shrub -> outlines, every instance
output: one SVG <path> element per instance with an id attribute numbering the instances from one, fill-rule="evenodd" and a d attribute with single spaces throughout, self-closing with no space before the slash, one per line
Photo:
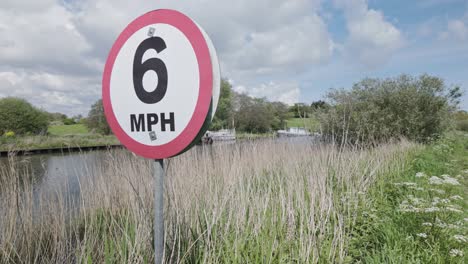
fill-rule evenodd
<path id="1" fill-rule="evenodd" d="M 5 132 L 4 136 L 7 137 L 14 137 L 15 135 L 16 134 L 12 131 L 9 131 Z"/>
<path id="2" fill-rule="evenodd" d="M 461 131 L 468 132 L 468 120 L 458 120 L 460 121 L 456 121 L 456 129 Z"/>
<path id="3" fill-rule="evenodd" d="M 318 114 L 323 134 L 327 137 L 342 142 L 355 144 L 360 143 L 366 144 L 383 142 L 394 138 L 405 137 L 420 142 L 427 142 L 439 137 L 449 125 L 450 115 L 456 108 L 461 93 L 459 87 L 447 87 L 442 79 L 426 75 L 415 78 L 406 75 L 402 75 L 396 78 L 382 80 L 378 79 L 365 79 L 354 85 L 351 90 L 334 90 L 328 94 L 327 99 L 331 102 L 331 107 L 325 109 Z"/>
<path id="4" fill-rule="evenodd" d="M 10 97 L 6 98 L 0 99 L 0 133 L 2 134 L 8 131 L 12 131 L 16 134 L 35 134 L 46 133 L 48 124 L 47 116 L 44 112 L 36 108 L 23 99 Z"/>
<path id="5" fill-rule="evenodd" d="M 108 124 L 105 116 L 104 111 L 102 100 L 103 99 L 100 99 L 93 104 L 86 120 L 86 126 L 92 131 L 102 134 L 107 135 L 111 133 L 111 130 Z"/>

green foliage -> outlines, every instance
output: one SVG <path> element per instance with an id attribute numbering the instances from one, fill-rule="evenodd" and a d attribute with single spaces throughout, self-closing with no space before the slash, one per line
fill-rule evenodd
<path id="1" fill-rule="evenodd" d="M 238 109 L 235 114 L 235 121 L 236 127 L 239 131 L 243 131 L 251 133 L 266 133 L 272 129 L 272 123 L 274 119 L 274 114 L 269 107 L 268 102 L 264 99 L 253 98 L 248 96 L 244 94 L 239 94 L 241 95 L 237 95 L 238 105 Z"/>
<path id="2" fill-rule="evenodd" d="M 77 123 L 73 120 L 75 119 L 69 118 L 65 118 L 63 121 L 64 125 L 73 125 Z"/>
<path id="3" fill-rule="evenodd" d="M 232 128 L 233 119 L 232 112 L 233 114 L 232 103 L 232 88 L 231 84 L 227 81 L 223 79 L 221 82 L 220 98 L 219 99 L 217 109 L 214 117 L 212 121 L 210 129 L 217 130 L 225 128 Z"/>
<path id="4" fill-rule="evenodd" d="M 49 126 L 48 130 L 49 134 L 56 136 L 77 135 L 89 134 L 88 128 L 85 125 L 81 124 L 76 124 L 74 125 L 63 125 Z"/>
<path id="5" fill-rule="evenodd" d="M 26 101 L 27 100 L 11 97 L 0 99 L 0 133 L 2 134 L 8 131 L 12 131 L 18 135 L 29 134 L 35 134 L 46 133 L 48 122 L 46 113 L 36 108 Z"/>
<path id="6" fill-rule="evenodd" d="M 289 112 L 293 115 L 294 118 L 307 118 L 310 116 L 311 112 L 311 107 L 303 103 L 297 103 L 295 104 L 289 108 Z"/>
<path id="7" fill-rule="evenodd" d="M 265 99 L 253 98 L 245 94 L 239 94 L 233 91 L 230 83 L 226 80 L 222 80 L 220 98 L 215 116 L 212 122 L 210 129 L 216 130 L 224 128 L 230 128 L 235 127 L 239 132 L 256 133 L 265 133 L 284 128 L 286 126 L 286 122 L 291 116 L 286 105 L 280 102 L 269 102 Z"/>
<path id="8" fill-rule="evenodd" d="M 312 111 L 316 111 L 316 110 L 328 108 L 329 106 L 325 101 L 321 100 L 317 101 L 316 101 L 312 103 L 310 107 Z"/>
<path id="9" fill-rule="evenodd" d="M 4 136 L 7 137 L 14 137 L 16 134 L 12 131 L 8 131 L 6 132 L 5 132 Z"/>
<path id="10" fill-rule="evenodd" d="M 449 127 L 450 114 L 455 110 L 461 95 L 459 87 L 447 87 L 442 79 L 426 75 L 415 78 L 406 75 L 402 75 L 396 78 L 382 80 L 378 79 L 365 79 L 354 85 L 351 90 L 334 90 L 326 96 L 331 103 L 331 107 L 322 110 L 318 116 L 325 136 L 332 137 L 340 141 L 344 141 L 349 143 L 376 142 L 386 141 L 393 138 L 405 137 L 420 142 L 427 142 L 437 138 Z"/>
<path id="11" fill-rule="evenodd" d="M 107 122 L 104 112 L 103 104 L 102 103 L 102 99 L 101 99 L 96 102 L 96 103 L 92 105 L 91 109 L 88 115 L 86 124 L 90 131 L 94 131 L 94 132 L 106 135 L 108 135 L 112 132 Z"/>
<path id="12" fill-rule="evenodd" d="M 454 115 L 455 123 L 455 127 L 456 129 L 461 131 L 468 132 L 468 112 L 464 111 L 459 111 Z"/>
<path id="13" fill-rule="evenodd" d="M 287 127 L 302 127 L 310 131 L 319 131 L 319 124 L 317 119 L 313 117 L 309 117 L 311 118 L 292 118 L 287 120 Z"/>
<path id="14" fill-rule="evenodd" d="M 352 259 L 358 263 L 466 263 L 467 258 L 456 254 L 460 249 L 466 255 L 466 242 L 468 230 L 466 223 L 468 209 L 466 189 L 468 188 L 468 141 L 467 134 L 458 133 L 449 135 L 436 144 L 427 146 L 415 152 L 404 166 L 404 173 L 392 173 L 381 178 L 370 190 L 357 211 L 357 221 L 351 226 L 354 230 L 349 249 Z"/>

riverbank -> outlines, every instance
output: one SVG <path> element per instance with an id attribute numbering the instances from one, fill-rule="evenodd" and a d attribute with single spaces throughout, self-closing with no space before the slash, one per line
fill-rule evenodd
<path id="1" fill-rule="evenodd" d="M 401 169 L 401 164 L 416 145 L 407 142 L 385 145 L 372 149 L 356 149 L 340 150 L 330 145 L 298 144 L 266 139 L 259 141 L 249 141 L 244 144 L 223 144 L 190 150 L 182 155 L 166 161 L 167 175 L 165 192 L 166 261 L 172 263 L 192 263 L 261 262 L 281 263 L 288 262 L 311 263 L 323 262 L 333 263 L 345 261 L 349 256 L 348 248 L 355 229 L 350 223 L 357 221 L 355 211 L 362 193 L 366 193 L 378 177 Z M 19 181 L 20 172 L 27 172 L 27 160 L 15 164 L 15 159 L 9 160 L 12 170 L 0 170 L 0 208 L 5 209 L 0 216 L 0 262 L 53 263 L 73 262 L 78 263 L 110 263 L 153 262 L 152 237 L 153 179 L 151 161 L 136 157 L 125 151 L 110 151 L 101 166 L 81 168 L 77 187 L 63 181 L 53 185 L 44 193 L 34 187 L 34 177 L 24 177 Z M 76 211 L 69 212 L 68 188 L 79 191 Z"/>
<path id="2" fill-rule="evenodd" d="M 166 261 L 176 263 L 224 263 L 228 262 L 315 263 L 466 263 L 467 212 L 466 197 L 468 173 L 468 134 L 454 133 L 433 145 L 423 146 L 404 141 L 380 146 L 372 149 L 339 149 L 330 145 L 294 144 L 273 140 L 248 141 L 244 144 L 224 144 L 190 150 L 182 155 L 166 161 L 167 175 L 165 193 Z M 121 151 L 111 151 L 103 154 L 98 167 L 83 165 L 75 185 L 62 179 L 60 184 L 53 184 L 43 193 L 35 185 L 35 179 L 28 175 L 28 158 L 17 162 L 13 158 L 7 161 L 11 169 L 0 169 L 0 252 L 0 263 L 61 263 L 65 262 L 110 263 L 152 262 L 152 229 L 153 187 L 152 162 Z M 79 190 L 78 200 L 73 200 L 66 194 Z M 79 205 L 76 210 L 70 211 L 68 203 Z"/>
<path id="3" fill-rule="evenodd" d="M 31 152 L 35 151 L 61 149 L 65 150 L 70 149 L 79 148 L 102 147 L 120 145 L 120 142 L 112 135 L 106 136 L 95 134 L 88 134 L 84 135 L 50 136 L 34 136 L 12 137 L 0 137 L 0 152 Z"/>
<path id="4" fill-rule="evenodd" d="M 386 174 L 379 178 L 360 202 L 356 220 L 352 227 L 354 231 L 350 239 L 349 258 L 362 263 L 468 263 L 467 251 L 468 239 L 468 133 L 457 132 L 448 134 L 445 138 L 435 144 L 422 147 L 409 156 L 408 160 L 401 164 L 401 173 L 396 170 Z"/>

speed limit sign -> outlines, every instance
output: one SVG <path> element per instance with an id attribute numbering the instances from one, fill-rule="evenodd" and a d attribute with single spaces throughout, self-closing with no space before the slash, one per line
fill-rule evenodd
<path id="1" fill-rule="evenodd" d="M 220 82 L 219 65 L 214 47 L 205 31 L 191 19 L 178 11 L 161 9 L 149 12 L 131 22 L 118 37 L 110 52 L 105 66 L 102 84 L 103 90 L 103 103 L 106 117 L 112 130 L 123 145 L 136 154 L 150 159 L 162 159 L 174 156 L 182 152 L 204 133 L 215 112 L 219 96 Z"/>

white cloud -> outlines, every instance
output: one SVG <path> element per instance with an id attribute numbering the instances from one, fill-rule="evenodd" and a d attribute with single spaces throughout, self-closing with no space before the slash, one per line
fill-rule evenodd
<path id="1" fill-rule="evenodd" d="M 71 1 L 45 0 L 3 0 L 0 4 L 0 55 L 2 61 L 0 68 L 0 96 L 18 96 L 26 98 L 49 111 L 62 111 L 66 113 L 86 113 L 92 103 L 100 97 L 101 76 L 104 63 L 108 53 L 117 36 L 129 22 L 148 11 L 160 8 L 170 8 L 182 11 L 192 17 L 205 29 L 212 39 L 220 57 L 223 76 L 234 79 L 248 91 L 252 89 L 254 94 L 288 102 L 296 100 L 299 92 L 290 89 L 281 96 L 272 96 L 263 85 L 275 90 L 277 80 L 291 78 L 311 65 L 321 64 L 329 60 L 333 53 L 335 46 L 328 32 L 326 24 L 319 14 L 321 0 L 259 0 L 255 1 L 245 0 L 230 2 L 214 0 L 204 0 L 189 2 L 166 0 L 159 1 L 95 0 Z M 68 102 L 71 107 L 64 107 Z"/>
<path id="2" fill-rule="evenodd" d="M 386 20 L 382 12 L 368 8 L 367 0 L 335 0 L 336 6 L 344 10 L 347 23 L 347 28 L 350 36 L 345 44 L 345 53 L 353 59 L 355 59 L 367 66 L 374 67 L 386 62 L 397 50 L 403 46 L 404 41 L 401 32 L 391 23 Z"/>
<path id="3" fill-rule="evenodd" d="M 95 84 L 93 79 L 85 77 L 79 77 L 27 71 L 17 71 L 13 72 L 0 72 L 0 97 L 18 97 L 23 98 L 40 108 L 50 111 L 57 111 L 68 114 L 80 114 L 87 113 L 89 109 L 88 102 L 92 102 L 99 97 L 101 92 L 100 87 Z"/>
<path id="4" fill-rule="evenodd" d="M 298 84 L 294 82 L 287 82 L 281 83 L 269 82 L 267 83 L 263 83 L 250 89 L 246 89 L 244 86 L 237 86 L 233 89 L 239 93 L 244 93 L 254 97 L 261 98 L 266 98 L 271 101 L 277 101 L 282 102 L 289 105 L 299 102 L 300 96 L 300 90 Z"/>
<path id="5" fill-rule="evenodd" d="M 12 2 L 2 2 L 0 12 L 0 34 L 2 37 L 0 43 L 0 56 L 2 59 L 2 68 L 6 66 L 31 69 L 44 71 L 45 70 L 59 72 L 67 71 L 75 73 L 94 71 L 98 69 L 92 67 L 96 64 L 94 59 L 85 56 L 87 51 L 91 48 L 87 41 L 76 29 L 72 21 L 73 14 L 68 11 L 65 7 L 48 1 L 35 3 L 30 6 L 23 8 L 24 1 Z"/>
<path id="6" fill-rule="evenodd" d="M 468 40 L 468 10 L 465 15 L 462 17 L 458 19 L 453 19 L 448 21 L 446 30 L 440 33 L 439 38 L 443 40 L 448 40 L 463 41 Z"/>

